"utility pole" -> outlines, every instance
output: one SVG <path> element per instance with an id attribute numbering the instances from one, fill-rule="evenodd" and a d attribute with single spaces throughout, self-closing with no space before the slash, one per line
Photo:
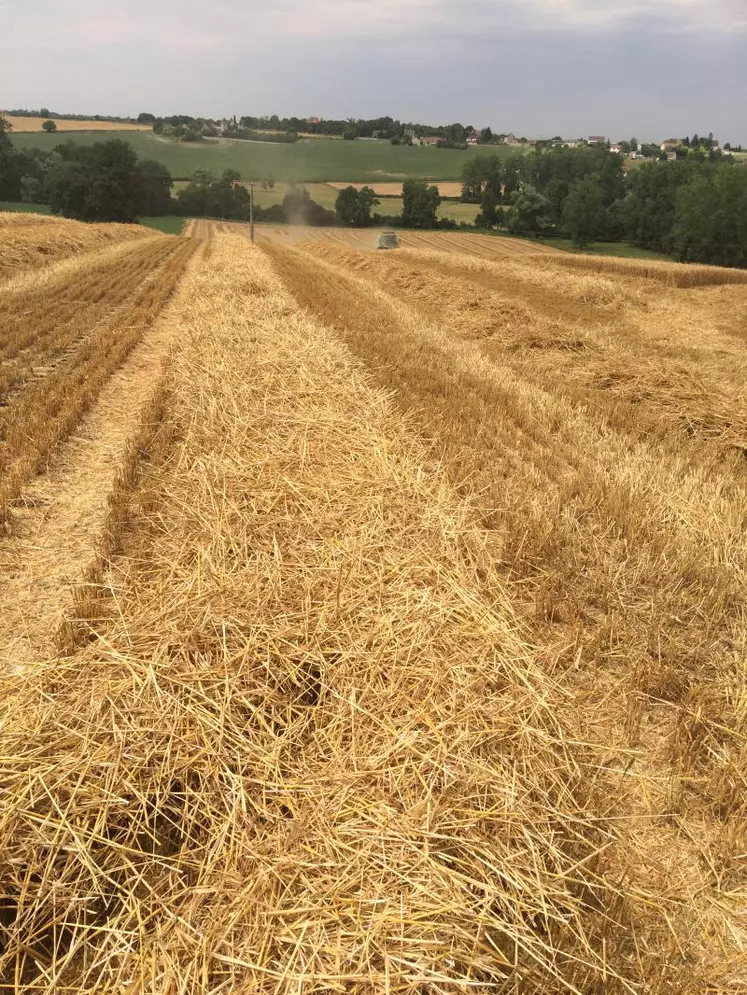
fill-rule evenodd
<path id="1" fill-rule="evenodd" d="M 254 183 L 250 181 L 250 240 L 253 244 L 255 240 L 254 229 Z"/>

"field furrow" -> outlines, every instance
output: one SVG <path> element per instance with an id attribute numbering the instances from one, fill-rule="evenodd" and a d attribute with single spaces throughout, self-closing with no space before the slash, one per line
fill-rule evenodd
<path id="1" fill-rule="evenodd" d="M 124 304 L 162 260 L 175 251 L 175 245 L 166 239 L 158 238 L 136 247 L 125 255 L 118 254 L 103 264 L 87 266 L 80 259 L 77 275 L 51 288 L 25 289 L 0 295 L 0 316 L 4 330 L 0 346 L 0 356 L 3 366 L 0 376 L 0 403 L 8 404 L 7 390 L 33 375 L 35 366 L 49 364 L 55 357 L 95 332 L 99 324 L 111 320 L 114 310 Z"/>

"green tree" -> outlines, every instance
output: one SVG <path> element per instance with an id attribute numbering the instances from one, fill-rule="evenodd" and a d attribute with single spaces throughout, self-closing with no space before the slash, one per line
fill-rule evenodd
<path id="1" fill-rule="evenodd" d="M 176 200 L 180 211 L 188 216 L 203 216 L 236 220 L 248 220 L 250 215 L 250 194 L 241 182 L 240 174 L 233 170 L 224 170 L 220 177 L 215 177 L 210 171 L 196 170 L 188 186 L 177 192 Z"/>
<path id="2" fill-rule="evenodd" d="M 335 205 L 335 211 L 340 221 L 345 224 L 354 225 L 358 210 L 358 191 L 354 186 L 349 186 L 339 191 Z"/>
<path id="3" fill-rule="evenodd" d="M 503 198 L 510 200 L 511 195 L 517 191 L 522 181 L 529 178 L 527 174 L 527 164 L 525 156 L 516 154 L 506 159 L 503 164 L 502 174 L 503 176 Z"/>
<path id="4" fill-rule="evenodd" d="M 512 194 L 510 198 L 510 209 L 508 213 L 508 228 L 513 232 L 519 233 L 523 232 L 530 233 L 540 232 L 550 226 L 551 222 L 549 212 L 550 205 L 547 199 L 532 186 L 527 184 Z"/>
<path id="5" fill-rule="evenodd" d="M 0 115 L 0 200 L 13 201 L 20 201 L 22 189 L 21 185 L 22 175 L 20 160 L 11 140 L 10 135 L 12 127 L 9 121 L 4 116 Z"/>
<path id="6" fill-rule="evenodd" d="M 56 123 L 52 120 L 48 119 L 43 122 L 42 127 L 43 130 L 48 133 L 53 133 L 57 131 L 57 127 Z"/>
<path id="7" fill-rule="evenodd" d="M 87 199 L 90 191 L 93 175 L 90 157 L 77 156 L 79 149 L 71 142 L 66 145 L 57 147 L 58 158 L 50 170 L 47 180 L 47 200 L 53 212 L 62 215 L 80 220 L 108 220 L 93 217 L 87 206 Z"/>
<path id="8" fill-rule="evenodd" d="M 441 200 L 437 186 L 427 184 L 423 181 L 409 180 L 403 184 L 403 201 L 402 222 L 403 226 L 413 228 L 435 228 L 437 221 L 437 213 Z"/>
<path id="9" fill-rule="evenodd" d="M 604 224 L 605 212 L 600 186 L 592 176 L 574 181 L 562 206 L 561 224 L 563 229 L 571 238 L 576 246 L 582 248 L 588 245 L 600 235 Z"/>
<path id="10" fill-rule="evenodd" d="M 139 165 L 142 180 L 141 203 L 141 212 L 146 216 L 162 216 L 171 213 L 173 205 L 171 197 L 171 190 L 173 186 L 173 180 L 167 168 L 161 163 L 154 160 L 142 160 Z"/>
<path id="11" fill-rule="evenodd" d="M 710 164 L 700 166 L 693 161 L 679 161 L 668 163 L 646 163 L 628 175 L 628 191 L 624 203 L 624 213 L 626 236 L 633 244 L 669 253 L 672 249 L 672 232 L 674 221 L 677 193 L 680 187 L 688 183 L 699 170 L 712 170 Z"/>
<path id="12" fill-rule="evenodd" d="M 340 191 L 335 204 L 335 212 L 342 223 L 358 227 L 366 227 L 371 225 L 372 221 L 371 210 L 380 203 L 375 193 L 370 187 L 366 186 L 359 190 L 352 186 L 349 186 Z"/>
<path id="13" fill-rule="evenodd" d="M 483 193 L 481 203 L 481 209 L 478 213 L 475 219 L 475 226 L 482 228 L 491 228 L 497 225 L 502 214 L 502 210 L 498 205 L 498 199 L 490 188 L 486 188 Z"/>
<path id="14" fill-rule="evenodd" d="M 142 212 L 142 196 L 143 182 L 136 153 L 129 143 L 115 139 L 91 146 L 91 183 L 87 200 L 88 216 L 84 220 L 134 222 Z"/>
<path id="15" fill-rule="evenodd" d="M 484 184 L 483 157 L 479 156 L 472 159 L 468 160 L 463 169 L 461 180 L 462 184 L 461 200 L 466 203 L 480 203 Z"/>
<path id="16" fill-rule="evenodd" d="M 469 203 L 481 203 L 484 191 L 489 189 L 498 202 L 502 198 L 504 179 L 504 171 L 501 157 L 494 155 L 482 155 L 470 160 L 465 164 L 462 174 L 462 201 Z"/>
<path id="17" fill-rule="evenodd" d="M 372 222 L 372 214 L 373 208 L 380 205 L 380 201 L 372 188 L 365 186 L 358 192 L 358 197 L 359 209 L 356 223 L 360 226 L 369 226 Z"/>
<path id="18" fill-rule="evenodd" d="M 679 260 L 687 262 L 695 262 L 737 267 L 747 267 L 747 169 L 724 164 L 694 177 L 677 191 L 672 236 L 672 249 Z"/>
<path id="19" fill-rule="evenodd" d="M 70 142 L 57 146 L 45 183 L 49 205 L 55 213 L 86 221 L 132 222 L 145 213 L 162 213 L 170 202 L 168 195 L 171 187 L 171 177 L 163 165 L 153 162 L 140 163 L 131 145 L 118 139 L 96 143 L 89 147 Z"/>

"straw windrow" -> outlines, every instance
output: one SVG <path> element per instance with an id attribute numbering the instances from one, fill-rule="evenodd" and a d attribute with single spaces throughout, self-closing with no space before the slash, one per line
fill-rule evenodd
<path id="1" fill-rule="evenodd" d="M 95 251 L 113 243 L 151 237 L 152 233 L 146 228 L 133 224 L 89 224 L 45 215 L 5 212 L 0 212 L 0 283 L 20 273 L 46 266 L 50 261 L 63 259 L 78 253 Z"/>

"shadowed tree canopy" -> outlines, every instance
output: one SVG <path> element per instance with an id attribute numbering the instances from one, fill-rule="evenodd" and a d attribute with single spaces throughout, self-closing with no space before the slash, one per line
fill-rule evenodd
<path id="1" fill-rule="evenodd" d="M 712 263 L 725 266 L 747 267 L 747 168 L 726 166 L 718 167 L 708 175 L 700 175 L 679 189 L 676 196 L 672 238 L 672 247 L 675 255 L 683 262 Z"/>
<path id="2" fill-rule="evenodd" d="M 250 213 L 250 196 L 248 190 L 241 183 L 240 174 L 233 170 L 226 170 L 217 179 L 210 171 L 198 170 L 194 174 L 190 184 L 178 192 L 177 201 L 180 211 L 186 215 L 222 218 L 237 220 L 248 220 Z"/>
<path id="3" fill-rule="evenodd" d="M 358 190 L 352 185 L 340 191 L 335 204 L 335 211 L 339 220 L 345 224 L 357 227 L 366 227 L 372 224 L 372 208 L 380 204 L 373 189 L 367 186 Z"/>
<path id="4" fill-rule="evenodd" d="M 134 222 L 143 214 L 167 212 L 170 202 L 171 177 L 165 167 L 153 162 L 140 163 L 131 145 L 124 141 L 114 139 L 87 147 L 70 142 L 56 148 L 56 161 L 49 171 L 46 183 L 48 202 L 54 212 L 83 221 Z"/>
<path id="5" fill-rule="evenodd" d="M 142 213 L 146 216 L 159 216 L 169 214 L 172 207 L 171 190 L 173 185 L 173 181 L 167 168 L 163 164 L 153 160 L 141 160 L 139 166 L 142 178 Z"/>
<path id="6" fill-rule="evenodd" d="M 594 177 L 586 177 L 574 181 L 562 204 L 561 225 L 563 229 L 571 238 L 576 246 L 585 247 L 601 234 L 605 218 L 602 189 Z"/>
<path id="7" fill-rule="evenodd" d="M 422 181 L 408 180 L 403 185 L 403 202 L 402 223 L 404 227 L 417 228 L 435 228 L 437 223 L 437 212 L 441 202 L 438 187 L 434 185 L 429 185 Z"/>
<path id="8" fill-rule="evenodd" d="M 12 201 L 21 200 L 21 179 L 22 175 L 20 162 L 10 138 L 12 127 L 9 121 L 0 114 L 0 200 Z"/>
<path id="9" fill-rule="evenodd" d="M 528 183 L 511 194 L 510 201 L 511 206 L 507 213 L 509 229 L 514 232 L 535 233 L 545 230 L 551 223 L 549 213 L 549 203 L 546 197 Z"/>

